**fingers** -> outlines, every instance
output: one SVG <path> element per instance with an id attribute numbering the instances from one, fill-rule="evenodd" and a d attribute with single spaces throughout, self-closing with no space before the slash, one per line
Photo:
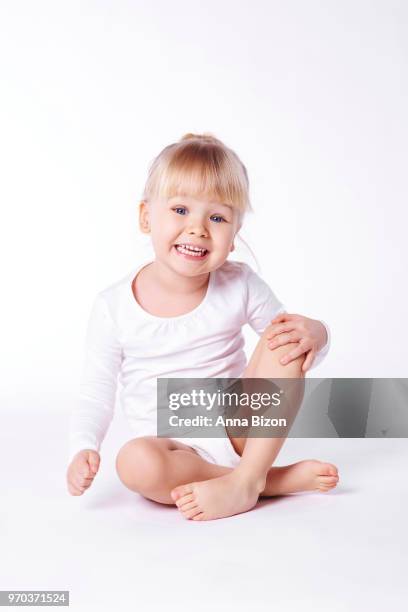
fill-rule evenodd
<path id="1" fill-rule="evenodd" d="M 87 455 L 81 457 L 78 465 L 77 474 L 80 476 L 82 481 L 81 484 L 86 484 L 88 480 L 92 481 L 96 474 L 99 468 L 100 460 L 99 454 L 92 451 L 88 451 Z"/>
<path id="2" fill-rule="evenodd" d="M 68 480 L 68 488 L 71 494 L 78 495 L 81 495 L 84 491 L 88 489 L 92 483 L 93 478 L 88 478 L 84 479 L 81 475 L 73 475 Z M 73 492 L 71 493 L 71 488 Z"/>
<path id="3" fill-rule="evenodd" d="M 299 332 L 294 331 L 290 333 L 283 333 L 276 337 L 272 340 L 268 342 L 268 348 L 272 350 L 280 346 L 286 345 L 286 344 L 298 342 L 301 338 Z"/>
<path id="4" fill-rule="evenodd" d="M 299 343 L 294 349 L 285 355 L 279 360 L 282 365 L 286 365 L 291 362 L 291 361 L 296 359 L 302 355 L 308 350 L 309 350 L 306 346 L 301 343 Z"/>
<path id="5" fill-rule="evenodd" d="M 95 475 L 97 472 L 99 468 L 100 460 L 100 455 L 94 452 L 89 452 L 88 459 L 88 463 L 90 467 L 91 473 Z"/>
<path id="6" fill-rule="evenodd" d="M 70 494 L 75 494 L 79 495 L 83 493 L 90 485 L 92 481 L 88 482 L 82 482 L 84 481 L 80 478 L 82 477 L 75 476 L 71 476 L 68 480 L 68 488 L 71 493 L 71 490 L 74 492 Z"/>
<path id="7" fill-rule="evenodd" d="M 288 332 L 293 330 L 294 328 L 293 323 L 291 322 L 288 322 L 284 323 L 279 323 L 269 326 L 269 330 L 267 335 L 267 339 L 269 340 L 278 335 L 284 332 Z"/>
<path id="8" fill-rule="evenodd" d="M 88 488 L 91 484 L 93 480 L 93 477 L 87 478 L 82 477 L 84 476 L 79 475 L 77 476 L 72 478 L 72 482 L 79 488 Z"/>
<path id="9" fill-rule="evenodd" d="M 84 490 L 88 488 L 92 484 L 94 477 L 94 475 L 89 472 L 86 473 L 89 475 L 83 475 L 85 474 L 81 471 L 82 472 L 77 472 L 72 475 L 71 477 L 71 481 L 75 486 L 81 490 Z"/>

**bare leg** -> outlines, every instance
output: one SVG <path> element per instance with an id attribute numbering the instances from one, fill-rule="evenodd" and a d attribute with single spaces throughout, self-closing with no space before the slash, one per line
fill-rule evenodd
<path id="1" fill-rule="evenodd" d="M 238 466 L 229 473 L 213 479 L 199 482 L 192 482 L 175 488 L 171 493 L 172 499 L 182 507 L 187 499 L 202 511 L 193 516 L 193 520 L 209 520 L 228 516 L 249 510 L 254 506 L 261 494 L 277 494 L 269 491 L 276 491 L 276 486 L 268 491 L 267 484 L 268 472 L 286 438 L 249 438 L 245 440 L 231 437 L 231 441 L 238 453 L 243 455 Z M 242 378 L 271 378 L 275 379 L 294 378 L 301 379 L 303 375 L 301 369 L 305 356 L 301 357 L 284 366 L 279 361 L 280 357 L 288 352 L 288 345 L 277 348 L 271 351 L 268 347 L 266 337 L 269 330 L 265 330 L 244 373 Z M 330 464 L 321 464 L 325 468 L 315 465 L 315 470 L 319 471 L 323 470 L 323 476 L 332 479 L 337 478 L 337 469 Z M 287 470 L 280 469 L 280 476 L 287 475 Z M 299 397 L 298 406 L 302 398 Z"/>
<path id="2" fill-rule="evenodd" d="M 127 442 L 118 453 L 116 466 L 119 477 L 125 486 L 149 499 L 165 504 L 175 505 L 170 493 L 174 487 L 187 483 L 213 479 L 232 472 L 232 468 L 213 464 L 204 460 L 190 447 L 171 439 L 148 436 L 134 439 Z M 313 460 L 280 467 L 273 467 L 268 470 L 265 490 L 260 494 L 266 496 L 287 494 L 309 490 L 325 491 L 335 486 L 336 478 L 327 473 L 327 469 L 335 467 Z M 175 503 L 185 518 L 192 518 L 201 512 L 198 504 L 194 503 L 193 496 L 187 496 Z"/>
<path id="3" fill-rule="evenodd" d="M 116 461 L 117 472 L 124 485 L 148 498 L 161 503 L 174 505 L 170 492 L 175 486 L 195 480 L 199 481 L 218 477 L 230 472 L 231 468 L 220 466 L 206 461 L 193 449 L 186 445 L 168 438 L 157 438 L 153 435 L 130 440 L 120 449 Z"/>

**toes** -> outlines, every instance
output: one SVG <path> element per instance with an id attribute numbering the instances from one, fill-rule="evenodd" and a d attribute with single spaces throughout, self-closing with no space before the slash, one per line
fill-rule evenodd
<path id="1" fill-rule="evenodd" d="M 185 495 L 191 494 L 193 491 L 193 483 L 188 483 L 190 484 L 182 485 L 176 487 L 172 490 L 170 494 L 173 500 L 174 501 L 178 500 L 181 497 Z"/>
<path id="2" fill-rule="evenodd" d="M 333 481 L 335 482 L 329 482 L 325 483 L 321 482 L 318 484 L 318 490 L 323 492 L 328 491 L 332 489 L 337 485 L 337 481 Z"/>
<path id="3" fill-rule="evenodd" d="M 334 465 L 330 464 L 323 464 L 318 477 L 317 487 L 319 491 L 323 492 L 327 492 L 332 489 L 336 486 L 339 480 L 337 469 Z"/>
<path id="4" fill-rule="evenodd" d="M 335 477 L 338 476 L 338 472 L 337 468 L 333 464 L 325 463 L 321 463 L 318 470 L 318 475 L 321 476 L 331 476 Z"/>
<path id="5" fill-rule="evenodd" d="M 190 509 L 198 507 L 197 501 L 195 500 L 194 500 L 177 507 L 183 512 Z"/>
<path id="6" fill-rule="evenodd" d="M 189 494 L 184 496 L 183 496 L 176 500 L 176 502 L 175 502 L 178 508 L 180 508 L 184 505 L 195 500 L 195 498 L 193 494 Z"/>
<path id="7" fill-rule="evenodd" d="M 338 471 L 336 467 L 332 464 L 327 464 L 328 469 L 327 474 L 331 476 L 336 476 L 338 475 Z"/>
<path id="8" fill-rule="evenodd" d="M 197 521 L 205 520 L 204 514 L 202 511 L 194 516 L 192 520 Z"/>
<path id="9" fill-rule="evenodd" d="M 182 513 L 184 517 L 188 519 L 192 519 L 199 514 L 203 514 L 202 513 L 201 509 L 197 506 L 189 510 L 183 510 Z"/>
<path id="10" fill-rule="evenodd" d="M 336 476 L 321 476 L 319 480 L 320 482 L 323 486 L 328 485 L 333 485 L 337 483 L 338 481 L 338 477 Z"/>

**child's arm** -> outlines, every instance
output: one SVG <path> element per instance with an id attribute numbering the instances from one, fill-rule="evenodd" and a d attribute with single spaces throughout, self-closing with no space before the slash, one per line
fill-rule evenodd
<path id="1" fill-rule="evenodd" d="M 71 415 L 69 439 L 69 460 L 70 464 L 67 474 L 68 485 L 72 483 L 78 489 L 79 484 L 88 484 L 88 479 L 92 479 L 99 467 L 99 450 L 113 416 L 117 384 L 117 378 L 122 360 L 122 350 L 118 340 L 118 334 L 107 303 L 102 295 L 98 294 L 94 302 L 89 319 L 86 335 L 84 364 L 81 379 L 79 400 Z"/>

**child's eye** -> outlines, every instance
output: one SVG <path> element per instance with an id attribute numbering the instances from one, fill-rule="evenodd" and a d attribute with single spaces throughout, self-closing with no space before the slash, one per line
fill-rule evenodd
<path id="1" fill-rule="evenodd" d="M 214 215 L 210 218 L 215 219 L 217 219 L 216 223 L 219 223 L 224 221 L 226 220 L 222 217 L 218 215 Z"/>
<path id="2" fill-rule="evenodd" d="M 182 206 L 178 206 L 175 208 L 173 208 L 174 212 L 178 213 L 176 214 L 182 214 L 183 216 L 186 211 L 186 209 Z M 223 221 L 225 221 L 224 217 L 221 217 L 221 215 L 212 215 L 212 217 L 210 218 L 220 219 L 220 221 L 216 221 L 216 223 L 220 223 Z M 178 211 L 180 210 L 184 212 L 179 213 Z"/>

